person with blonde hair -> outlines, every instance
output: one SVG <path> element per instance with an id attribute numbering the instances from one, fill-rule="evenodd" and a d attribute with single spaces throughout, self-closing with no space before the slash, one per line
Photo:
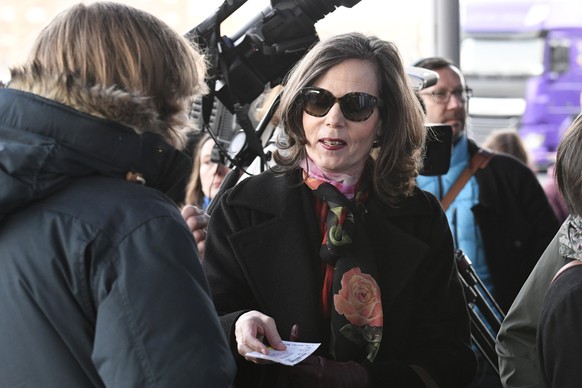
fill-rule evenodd
<path id="1" fill-rule="evenodd" d="M 196 242 L 171 197 L 183 191 L 191 161 L 180 149 L 184 144 L 183 130 L 188 126 L 187 114 L 192 97 L 205 91 L 205 59 L 195 47 L 159 19 L 143 11 L 117 3 L 99 2 L 88 5 L 78 4 L 61 13 L 40 33 L 25 63 L 11 68 L 11 80 L 0 92 L 0 372 L 2 387 L 230 387 L 236 368 L 212 305 L 205 276 L 197 256 Z"/>

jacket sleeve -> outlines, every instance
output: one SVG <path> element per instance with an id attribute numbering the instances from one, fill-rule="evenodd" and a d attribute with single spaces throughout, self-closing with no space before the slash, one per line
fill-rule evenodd
<path id="1" fill-rule="evenodd" d="M 105 385 L 115 387 L 137 386 L 146 387 L 229 387 L 234 379 L 235 366 L 210 298 L 207 283 L 199 261 L 194 238 L 177 211 L 175 215 L 156 217 L 140 225 L 121 241 L 115 249 L 110 251 L 109 260 L 100 268 L 95 268 L 92 284 L 97 311 L 97 318 L 92 359 Z"/>
<path id="2" fill-rule="evenodd" d="M 500 377 L 504 387 L 526 387 L 533 388 L 542 386 L 541 377 L 539 373 L 539 365 L 536 348 L 536 339 L 537 327 L 545 294 L 554 275 L 564 263 L 558 252 L 558 237 L 556 236 L 549 245 L 523 286 L 503 321 L 497 337 L 496 346 L 499 362 Z"/>
<path id="3" fill-rule="evenodd" d="M 413 218 L 411 222 L 415 225 L 415 235 L 423 239 L 428 248 L 414 277 L 410 282 L 412 298 L 406 301 L 411 310 L 407 323 L 407 335 L 406 353 L 399 357 L 407 368 L 400 368 L 400 372 L 396 375 L 400 379 L 396 385 L 391 385 L 394 381 L 393 366 L 378 362 L 370 366 L 374 386 L 466 387 L 472 380 L 476 371 L 476 360 L 470 345 L 470 322 L 465 299 L 454 257 L 452 238 L 444 213 L 435 198 L 430 194 L 432 214 Z M 415 377 L 410 376 L 410 371 L 414 371 Z M 419 386 L 419 378 L 424 382 Z"/>
<path id="4" fill-rule="evenodd" d="M 433 206 L 434 213 L 430 229 L 428 242 L 430 249 L 426 259 L 420 269 L 417 285 L 419 291 L 416 297 L 417 310 L 413 320 L 419 322 L 414 327 L 413 337 L 417 338 L 412 359 L 412 363 L 425 369 L 434 377 L 440 387 L 463 387 L 470 383 L 476 372 L 477 363 L 470 345 L 470 319 L 468 314 L 466 301 L 455 261 L 452 236 L 444 213 L 435 198 Z"/>
<path id="5" fill-rule="evenodd" d="M 211 295 L 224 333 L 229 343 L 233 357 L 239 358 L 234 333 L 235 323 L 242 314 L 251 310 L 260 310 L 246 277 L 228 238 L 242 229 L 249 227 L 251 225 L 242 225 L 243 219 L 250 223 L 252 216 L 248 209 L 241 207 L 231 207 L 226 204 L 227 192 L 221 200 L 216 202 L 208 228 L 206 242 L 204 268 L 209 283 Z"/>

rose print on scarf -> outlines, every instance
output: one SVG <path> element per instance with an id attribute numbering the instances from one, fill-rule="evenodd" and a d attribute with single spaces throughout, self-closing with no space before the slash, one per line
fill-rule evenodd
<path id="1" fill-rule="evenodd" d="M 341 288 L 338 293 L 333 296 L 335 308 L 338 314 L 345 316 L 349 323 L 344 326 L 340 329 L 340 333 L 351 341 L 357 344 L 366 344 L 368 354 L 367 359 L 372 363 L 377 354 L 382 336 L 383 324 L 383 314 L 380 290 L 376 281 L 371 275 L 361 272 L 361 268 L 355 267 L 344 273 L 341 282 Z"/>

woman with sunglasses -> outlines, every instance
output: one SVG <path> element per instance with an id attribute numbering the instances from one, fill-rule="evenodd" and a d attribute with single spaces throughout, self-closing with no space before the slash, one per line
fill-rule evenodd
<path id="1" fill-rule="evenodd" d="M 351 32 L 319 42 L 289 73 L 279 108 L 283 130 L 275 156 L 277 165 L 273 170 L 244 180 L 221 197 L 213 211 L 206 242 L 205 268 L 216 307 L 238 363 L 237 387 L 463 387 L 472 380 L 476 365 L 469 341 L 469 318 L 455 266 L 451 234 L 437 199 L 417 189 L 415 182 L 421 163 L 425 132 L 421 108 L 411 88 L 396 46 L 378 39 Z M 248 354 L 254 351 L 265 354 L 287 348 L 282 340 L 320 343 L 315 353 L 294 366 L 269 363 Z"/>

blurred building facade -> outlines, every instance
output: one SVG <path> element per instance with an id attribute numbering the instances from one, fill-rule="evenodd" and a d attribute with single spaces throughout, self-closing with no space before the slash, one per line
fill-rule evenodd
<path id="1" fill-rule="evenodd" d="M 405 63 L 410 63 L 422 56 L 433 54 L 435 22 L 433 16 L 433 0 L 410 0 L 398 3 L 381 0 L 362 0 L 351 9 L 341 7 L 316 23 L 316 27 L 321 38 L 334 34 L 357 30 L 365 33 L 374 34 L 384 39 L 394 41 L 400 49 Z M 8 67 L 17 64 L 22 61 L 34 39 L 45 25 L 63 10 L 79 2 L 81 0 L 0 0 L 0 80 L 8 81 L 9 75 Z M 150 12 L 166 22 L 180 32 L 185 33 L 213 14 L 223 0 L 118 0 L 124 3 Z M 249 0 L 223 23 L 223 36 L 238 31 L 270 4 L 270 0 Z M 288 0 L 298 2 L 305 1 L 314 2 L 331 0 Z M 88 4 L 94 1 L 83 1 Z"/>

